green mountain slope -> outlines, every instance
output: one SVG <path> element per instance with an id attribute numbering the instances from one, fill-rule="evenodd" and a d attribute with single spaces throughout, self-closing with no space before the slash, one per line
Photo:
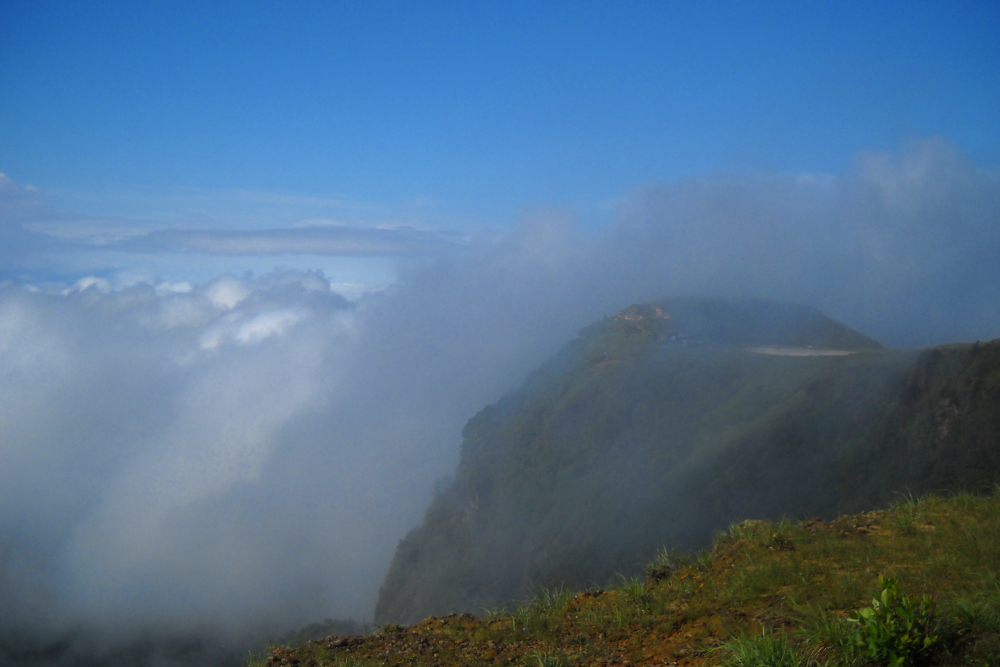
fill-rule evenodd
<path id="1" fill-rule="evenodd" d="M 274 646 L 268 656 L 249 656 L 248 665 L 354 666 L 409 665 L 456 667 L 495 665 L 589 666 L 632 665 L 695 667 L 758 667 L 770 665 L 793 667 L 936 666 L 986 666 L 1000 664 L 1000 495 L 958 494 L 949 498 L 900 499 L 891 509 L 840 517 L 831 522 L 741 521 L 716 535 L 712 549 L 685 560 L 664 552 L 648 567 L 646 579 L 620 580 L 615 586 L 578 593 L 563 589 L 542 590 L 532 602 L 483 618 L 457 614 L 427 619 L 409 628 L 391 624 L 368 636 L 328 637 L 297 647 Z"/>
<path id="2" fill-rule="evenodd" d="M 631 307 L 588 328 L 517 391 L 479 413 L 466 425 L 460 461 L 453 484 L 435 497 L 422 525 L 401 541 L 380 594 L 374 623 L 414 623 L 429 615 L 465 611 L 476 613 L 529 596 L 537 587 L 563 584 L 579 589 L 638 572 L 663 544 L 691 548 L 707 545 L 713 531 L 735 520 L 782 515 L 830 517 L 885 502 L 894 492 L 974 487 L 991 480 L 998 469 L 997 425 L 1000 421 L 998 344 L 947 348 L 923 353 L 883 350 L 877 343 L 810 308 L 757 301 L 678 299 Z"/>

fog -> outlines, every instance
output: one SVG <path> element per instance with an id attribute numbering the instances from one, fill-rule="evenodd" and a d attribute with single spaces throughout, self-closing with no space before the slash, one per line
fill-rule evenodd
<path id="1" fill-rule="evenodd" d="M 431 259 L 400 260 L 398 283 L 349 303 L 318 272 L 278 271 L 263 275 L 223 275 L 199 285 L 142 282 L 119 290 L 96 278 L 58 292 L 10 281 L 0 288 L 0 606 L 4 631 L 56 634 L 84 622 L 112 643 L 147 631 L 186 632 L 210 625 L 229 633 L 275 632 L 326 617 L 369 618 L 396 542 L 420 521 L 436 481 L 450 474 L 457 461 L 461 427 L 479 408 L 497 399 L 589 322 L 636 302 L 675 294 L 749 296 L 804 302 L 892 347 L 1000 337 L 1000 180 L 996 172 L 973 164 L 942 138 L 912 142 L 896 154 L 862 153 L 852 174 L 841 176 L 739 172 L 643 186 L 616 203 L 613 222 L 598 230 L 582 228 L 568 209 L 533 207 L 507 233 L 478 236 Z M 44 243 L 10 214 L 1 231 L 7 243 Z"/>

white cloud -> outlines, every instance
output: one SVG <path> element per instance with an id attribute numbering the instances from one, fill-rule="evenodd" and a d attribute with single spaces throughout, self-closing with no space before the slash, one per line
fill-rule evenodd
<path id="1" fill-rule="evenodd" d="M 611 280 L 630 282 L 651 296 L 668 289 L 675 293 L 724 293 L 787 299 L 811 303 L 893 345 L 921 345 L 956 338 L 983 338 L 998 335 L 999 264 L 989 258 L 1000 252 L 1000 176 L 973 165 L 944 140 L 932 139 L 907 145 L 900 155 L 872 154 L 860 156 L 855 174 L 817 180 L 773 174 L 733 175 L 721 178 L 709 177 L 646 187 L 630 199 L 608 241 L 606 266 Z"/>
<path id="2" fill-rule="evenodd" d="M 192 291 L 193 287 L 188 281 L 173 282 L 173 283 L 164 281 L 156 285 L 155 289 L 158 296 L 164 296 L 170 294 L 184 294 Z"/>
<path id="3" fill-rule="evenodd" d="M 279 336 L 289 328 L 307 317 L 307 313 L 301 309 L 284 309 L 261 312 L 249 318 L 235 315 L 222 318 L 200 337 L 200 347 L 204 350 L 214 350 L 223 342 L 228 339 L 242 345 L 253 345 L 275 336 Z"/>
<path id="4" fill-rule="evenodd" d="M 204 293 L 216 307 L 224 309 L 231 309 L 248 297 L 251 293 L 250 287 L 244 282 L 230 275 L 224 275 L 214 280 L 206 286 Z"/>
<path id="5" fill-rule="evenodd" d="M 241 324 L 234 335 L 235 340 L 240 343 L 246 345 L 258 343 L 268 338 L 279 335 L 293 325 L 304 319 L 304 312 L 294 310 L 281 310 L 261 313 Z"/>
<path id="6" fill-rule="evenodd" d="M 64 296 L 74 292 L 82 292 L 90 288 L 93 288 L 102 293 L 107 293 L 111 291 L 111 285 L 106 279 L 93 276 L 85 276 L 79 280 L 71 287 L 63 291 Z"/>
<path id="7" fill-rule="evenodd" d="M 338 371 L 330 365 L 351 341 L 352 308 L 315 274 L 285 273 L 244 282 L 225 276 L 204 288 L 160 294 L 143 283 L 117 292 L 95 290 L 95 280 L 63 295 L 29 293 L 12 284 L 0 289 L 0 428 L 4 462 L 0 470 L 0 531 L 27 530 L 25 543 L 12 545 L 0 560 L 0 603 L 36 607 L 40 617 L 108 623 L 118 628 L 156 622 L 185 625 L 232 613 L 237 626 L 249 617 L 271 615 L 271 609 L 253 603 L 258 577 L 285 575 L 252 567 L 239 578 L 226 575 L 236 589 L 219 599 L 198 590 L 227 566 L 203 560 L 213 548 L 238 559 L 243 549 L 257 550 L 259 537 L 213 546 L 207 535 L 179 552 L 173 534 L 191 524 L 176 517 L 201 504 L 215 505 L 258 479 L 280 442 L 279 432 L 328 391 Z M 205 332 L 222 327 L 226 344 L 206 354 L 199 345 Z M 243 508 L 228 518 L 266 524 L 277 519 L 266 512 L 254 519 Z M 32 562 L 35 574 L 12 581 L 10 568 Z M 286 583 L 316 576 L 293 566 Z M 278 583 L 269 600 L 288 595 L 287 585 Z M 179 590 L 192 603 L 186 607 L 172 601 Z M 136 598 L 150 595 L 141 611 L 133 607 Z M 275 546 L 263 551 L 279 557 L 287 549 Z M 47 545 L 40 554 L 30 551 L 39 540 Z M 48 587 L 53 582 L 44 571 L 59 579 L 59 590 Z M 261 347 L 263 340 L 280 340 L 282 344 Z"/>

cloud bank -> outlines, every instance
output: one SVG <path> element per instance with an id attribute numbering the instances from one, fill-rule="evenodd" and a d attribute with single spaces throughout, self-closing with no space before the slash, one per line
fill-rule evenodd
<path id="1" fill-rule="evenodd" d="M 363 228 L 339 225 L 251 231 L 213 230 L 180 230 L 152 232 L 122 243 L 118 249 L 142 252 L 170 251 L 175 252 L 197 252 L 218 254 L 257 255 L 293 253 L 348 256 L 424 256 L 440 254 L 461 243 L 460 239 L 437 233 L 406 227 L 384 228 Z"/>
<path id="2" fill-rule="evenodd" d="M 708 178 L 646 188 L 626 203 L 620 223 L 612 235 L 615 250 L 608 253 L 612 265 L 621 254 L 634 253 L 634 261 L 621 264 L 626 281 L 645 285 L 645 293 L 671 292 L 740 294 L 807 302 L 891 345 L 926 345 L 944 341 L 996 337 L 1000 318 L 1000 264 L 992 259 L 1000 248 L 1000 178 L 997 172 L 975 167 L 945 140 L 937 138 L 908 144 L 900 154 L 866 153 L 858 156 L 855 173 L 845 177 L 806 175 L 743 174 L 722 178 Z"/>
<path id="3" fill-rule="evenodd" d="M 468 236 L 453 231 L 454 225 L 439 214 L 433 205 L 419 202 L 374 206 L 334 197 L 306 197 L 277 193 L 244 191 L 160 190 L 119 193 L 45 193 L 0 174 L 0 279 L 63 287 L 87 275 L 103 278 L 116 288 L 155 278 L 204 282 L 223 272 L 267 271 L 273 268 L 324 269 L 346 294 L 357 295 L 381 288 L 395 279 L 392 264 L 398 260 L 421 261 L 461 250 L 468 242 Z M 71 210 L 73 203 L 90 212 Z"/>
<path id="4" fill-rule="evenodd" d="M 348 304 L 319 272 L 277 272 L 258 277 L 224 275 L 206 283 L 141 283 L 116 291 L 95 277 L 58 292 L 32 291 L 12 282 L 0 287 L 0 606 L 6 611 L 0 632 L 58 632 L 84 622 L 119 640 L 153 627 L 187 631 L 210 624 L 234 633 L 289 627 L 330 616 L 368 617 L 396 541 L 419 521 L 436 480 L 450 473 L 457 459 L 461 426 L 475 411 L 502 395 L 590 321 L 645 299 L 684 294 L 757 296 L 809 303 L 892 346 L 1000 337 L 1000 178 L 970 163 L 945 141 L 934 139 L 909 145 L 899 155 L 865 154 L 849 176 L 738 174 L 643 187 L 624 200 L 613 225 L 594 233 L 579 229 L 570 211 L 534 208 L 505 236 L 477 239 L 432 261 L 402 267 L 398 284 Z M 4 234 L 21 228 L 8 216 Z"/>

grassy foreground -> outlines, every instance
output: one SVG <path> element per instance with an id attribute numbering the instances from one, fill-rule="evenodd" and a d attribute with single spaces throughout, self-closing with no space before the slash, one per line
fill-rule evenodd
<path id="1" fill-rule="evenodd" d="M 578 665 L 789 665 L 1000 665 L 1000 494 L 990 496 L 960 495 L 949 498 L 902 499 L 888 510 L 843 517 L 831 522 L 745 521 L 718 536 L 711 550 L 689 557 L 664 552 L 649 566 L 647 580 L 622 580 L 604 589 L 578 593 L 565 590 L 542 590 L 533 601 L 515 609 L 487 611 L 482 619 L 463 614 L 431 619 L 410 627 L 386 626 L 368 636 L 330 637 L 294 648 L 273 646 L 268 657 L 250 657 L 248 665 L 325 665 L 341 667 L 379 665 L 535 665 L 542 667 Z"/>

